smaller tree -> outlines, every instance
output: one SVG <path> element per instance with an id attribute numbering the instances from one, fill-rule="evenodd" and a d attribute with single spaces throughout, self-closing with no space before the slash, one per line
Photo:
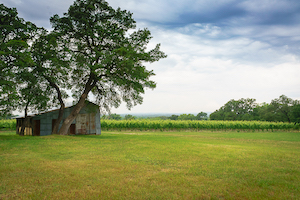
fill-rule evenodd
<path id="1" fill-rule="evenodd" d="M 102 116 L 102 119 L 115 120 L 121 120 L 122 118 L 120 115 L 116 114 L 109 114 L 111 115 L 106 115 Z"/>
<path id="2" fill-rule="evenodd" d="M 199 120 L 207 120 L 208 118 L 207 113 L 203 112 L 201 112 L 197 114 L 196 119 Z"/>
<path id="3" fill-rule="evenodd" d="M 134 120 L 136 118 L 132 115 L 128 114 L 124 116 L 126 117 L 123 119 L 128 120 Z"/>
<path id="4" fill-rule="evenodd" d="M 274 110 L 273 106 L 267 103 L 263 103 L 258 105 L 257 105 L 253 112 L 253 118 L 254 120 L 265 121 L 276 121 L 275 117 Z"/>
<path id="5" fill-rule="evenodd" d="M 21 71 L 27 67 L 32 65 L 32 61 L 30 55 L 28 42 L 35 36 L 37 29 L 35 25 L 29 22 L 24 21 L 24 19 L 18 17 L 17 9 L 13 8 L 8 8 L 2 4 L 0 4 L 0 72 L 0 115 L 9 115 L 14 110 L 15 110 L 19 103 L 20 93 L 19 94 L 20 88 L 18 87 L 26 87 L 26 85 L 21 83 L 20 76 L 22 76 Z"/>
<path id="6" fill-rule="evenodd" d="M 233 99 L 229 101 L 223 106 L 220 109 L 215 111 L 216 112 L 211 113 L 210 118 L 212 120 L 252 120 L 253 112 L 256 106 L 255 99 L 246 98 L 248 99 L 241 98 L 243 99 L 235 100 Z"/>
<path id="7" fill-rule="evenodd" d="M 295 123 L 300 123 L 300 103 L 299 101 L 295 101 L 295 102 L 292 108 L 291 115 L 291 121 Z"/>
<path id="8" fill-rule="evenodd" d="M 276 115 L 276 121 L 289 122 L 291 122 L 291 114 L 292 108 L 294 104 L 294 103 L 293 99 L 286 97 L 288 96 L 282 95 L 280 97 L 271 101 L 271 105 L 273 106 L 275 117 Z"/>
<path id="9" fill-rule="evenodd" d="M 180 116 L 176 115 L 172 115 L 168 118 L 171 120 L 178 120 L 178 117 Z"/>
<path id="10" fill-rule="evenodd" d="M 178 120 L 194 120 L 197 118 L 192 114 L 181 114 L 180 116 L 179 114 Z"/>

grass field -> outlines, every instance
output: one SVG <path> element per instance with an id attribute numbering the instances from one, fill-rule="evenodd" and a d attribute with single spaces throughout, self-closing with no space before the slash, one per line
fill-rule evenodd
<path id="1" fill-rule="evenodd" d="M 213 132 L 209 131 L 197 132 L 124 132 L 103 132 L 101 136 L 60 136 L 60 135 L 40 137 L 24 136 L 18 136 L 13 132 L 0 132 L 0 199 L 300 199 L 300 132 Z"/>

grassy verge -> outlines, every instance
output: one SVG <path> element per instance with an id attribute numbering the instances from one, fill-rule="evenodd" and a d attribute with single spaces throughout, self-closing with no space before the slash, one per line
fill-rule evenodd
<path id="1" fill-rule="evenodd" d="M 0 199 L 300 199 L 300 132 L 176 132 L 103 132 L 101 136 L 58 136 L 36 137 L 28 136 L 22 137 L 15 135 L 15 132 L 0 132 Z"/>

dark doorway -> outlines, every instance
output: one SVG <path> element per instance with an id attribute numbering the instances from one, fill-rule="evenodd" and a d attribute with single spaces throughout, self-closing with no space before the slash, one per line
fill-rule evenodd
<path id="1" fill-rule="evenodd" d="M 54 125 L 57 120 L 58 119 L 52 119 L 52 130 L 53 132 Z"/>
<path id="2" fill-rule="evenodd" d="M 75 124 L 71 124 L 70 129 L 70 134 L 76 134 L 76 125 Z"/>
<path id="3" fill-rule="evenodd" d="M 40 136 L 40 120 L 34 120 L 34 131 L 33 135 L 36 136 Z"/>

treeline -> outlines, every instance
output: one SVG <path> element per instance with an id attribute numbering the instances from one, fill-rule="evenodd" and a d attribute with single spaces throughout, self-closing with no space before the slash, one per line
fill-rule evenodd
<path id="1" fill-rule="evenodd" d="M 188 114 L 174 115 L 176 114 L 169 116 L 164 116 L 146 117 L 137 117 L 129 114 L 124 117 L 120 116 L 122 115 L 117 114 L 103 115 L 101 118 L 101 119 L 106 120 L 131 120 L 140 119 L 159 120 L 208 120 L 208 116 L 207 113 L 203 112 L 201 112 L 196 115 L 192 114 Z"/>
<path id="2" fill-rule="evenodd" d="M 289 122 L 300 123 L 300 101 L 291 99 L 284 95 L 281 95 L 280 97 L 273 100 L 269 103 L 264 103 L 260 104 L 256 103 L 256 99 L 244 98 L 237 100 L 230 100 L 223 106 L 221 108 L 210 114 L 210 120 L 233 120 L 238 121 L 242 120 L 251 121 Z"/>

